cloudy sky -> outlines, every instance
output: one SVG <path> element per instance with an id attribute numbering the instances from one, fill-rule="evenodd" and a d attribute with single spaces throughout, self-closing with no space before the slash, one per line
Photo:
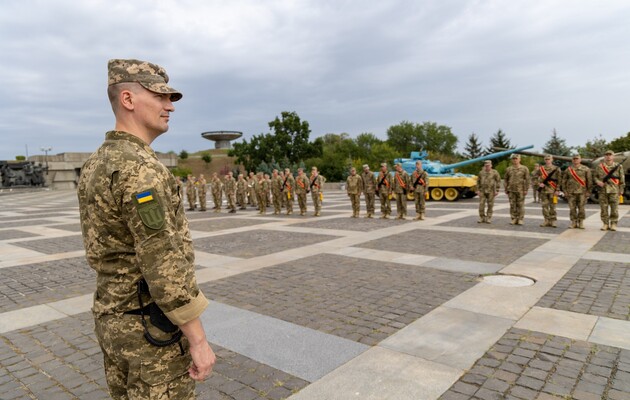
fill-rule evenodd
<path id="1" fill-rule="evenodd" d="M 571 145 L 580 145 L 600 135 L 609 140 L 630 132 L 630 1 L 534 0 L 477 1 L 433 0 L 346 1 L 342 0 L 269 0 L 195 1 L 140 0 L 128 1 L 21 0 L 0 2 L 0 159 L 12 159 L 19 154 L 41 154 L 41 146 L 52 146 L 52 153 L 95 150 L 115 122 L 106 98 L 106 65 L 109 58 L 139 58 L 165 66 L 173 86 L 185 94 L 171 119 L 169 132 L 157 139 L 152 146 L 159 151 L 196 151 L 212 146 L 199 133 L 210 130 L 240 130 L 245 138 L 268 131 L 267 123 L 284 111 L 295 111 L 311 124 L 312 138 L 328 133 L 372 133 L 385 139 L 387 128 L 404 120 L 415 122 L 431 121 L 451 127 L 460 140 L 460 149 L 474 131 L 486 146 L 491 135 L 501 128 L 515 144 L 543 146 L 554 128 Z"/>

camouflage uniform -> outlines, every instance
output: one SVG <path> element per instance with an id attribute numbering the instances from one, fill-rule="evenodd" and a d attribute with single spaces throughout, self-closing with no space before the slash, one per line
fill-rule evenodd
<path id="1" fill-rule="evenodd" d="M 233 177 L 231 173 L 225 177 L 224 187 L 224 191 L 228 205 L 228 209 L 230 209 L 229 213 L 236 213 L 236 181 Z"/>
<path id="2" fill-rule="evenodd" d="M 427 192 L 429 184 L 429 178 L 427 172 L 421 168 L 415 170 L 412 175 L 410 180 L 411 184 L 411 189 L 414 193 L 414 197 L 416 216 L 416 220 L 423 220 L 425 213 L 425 203 L 426 197 L 425 193 Z"/>
<path id="3" fill-rule="evenodd" d="M 367 214 L 366 218 L 372 218 L 375 212 L 375 193 L 376 185 L 375 178 L 372 172 L 368 170 L 363 172 L 361 176 L 363 185 L 362 190 L 364 194 L 365 201 Z"/>
<path id="4" fill-rule="evenodd" d="M 293 206 L 295 194 L 295 189 L 296 183 L 295 179 L 290 171 L 285 171 L 285 176 L 283 184 L 283 195 L 286 199 L 287 216 L 293 214 Z"/>
<path id="5" fill-rule="evenodd" d="M 277 215 L 281 213 L 282 203 L 282 191 L 283 179 L 277 173 L 272 174 L 271 183 L 271 190 L 273 198 L 274 215 Z"/>
<path id="6" fill-rule="evenodd" d="M 479 198 L 479 223 L 491 223 L 493 212 L 494 200 L 500 188 L 501 180 L 499 173 L 494 169 L 490 169 L 490 171 L 486 171 L 483 168 L 479 173 L 477 179 L 477 187 Z"/>
<path id="7" fill-rule="evenodd" d="M 268 174 L 264 174 L 264 177 L 267 183 L 265 195 L 266 197 L 266 206 L 269 207 L 272 205 L 271 196 L 271 179 L 269 175 Z"/>
<path id="8" fill-rule="evenodd" d="M 556 207 L 554 200 L 558 190 L 558 184 L 561 179 L 561 171 L 558 167 L 553 165 L 549 166 L 543 165 L 533 172 L 533 174 L 535 185 L 532 185 L 534 193 L 538 193 L 539 202 L 542 204 L 542 213 L 545 221 L 540 225 L 543 227 L 547 226 L 556 227 L 557 216 Z M 543 184 L 546 178 L 550 176 L 544 188 L 540 188 L 540 184 Z"/>
<path id="9" fill-rule="evenodd" d="M 407 214 L 407 198 L 406 196 L 410 186 L 410 180 L 409 176 L 406 171 L 402 170 L 400 171 L 396 171 L 392 180 L 392 192 L 396 194 L 397 214 L 397 219 L 405 219 Z"/>
<path id="10" fill-rule="evenodd" d="M 307 176 L 300 170 L 296 178 L 295 193 L 297 197 L 300 210 L 300 215 L 304 215 L 307 211 L 307 206 L 306 195 L 310 190 L 309 186 L 310 182 Z"/>
<path id="11" fill-rule="evenodd" d="M 196 206 L 196 193 L 195 180 L 194 176 L 190 175 L 189 174 L 186 185 L 186 190 L 189 207 L 188 210 L 191 211 L 195 210 Z"/>
<path id="12" fill-rule="evenodd" d="M 562 175 L 560 187 L 567 198 L 570 212 L 570 218 L 572 223 L 571 228 L 584 228 L 583 221 L 585 218 L 585 211 L 584 207 L 586 202 L 586 194 L 590 192 L 593 184 L 591 170 L 582 164 L 577 167 L 571 166 L 566 169 Z"/>
<path id="13" fill-rule="evenodd" d="M 219 213 L 222 206 L 222 183 L 219 177 L 214 173 L 211 182 L 213 201 L 215 205 L 213 209 Z"/>
<path id="14" fill-rule="evenodd" d="M 200 176 L 196 183 L 198 195 L 200 206 L 200 211 L 206 211 L 206 200 L 207 186 L 207 182 L 202 174 Z"/>
<path id="15" fill-rule="evenodd" d="M 323 190 L 324 178 L 318 174 L 314 177 L 313 173 L 309 179 L 309 185 L 313 202 L 314 208 L 314 216 L 320 216 L 321 212 L 321 207 L 323 194 Z"/>
<path id="16" fill-rule="evenodd" d="M 538 189 L 539 188 L 538 183 L 538 178 L 537 174 L 540 167 L 540 164 L 535 164 L 532 172 L 530 178 L 533 197 L 533 202 L 535 203 L 540 202 L 539 194 Z"/>
<path id="17" fill-rule="evenodd" d="M 255 189 L 256 178 L 253 172 L 250 172 L 249 177 L 247 180 L 248 186 L 248 194 L 249 202 L 252 206 L 257 207 L 257 195 Z"/>
<path id="18" fill-rule="evenodd" d="M 242 174 L 239 174 L 236 186 L 237 203 L 241 210 L 246 209 L 246 200 L 248 188 L 247 182 Z"/>
<path id="19" fill-rule="evenodd" d="M 387 219 L 391 213 L 391 206 L 390 202 L 391 190 L 391 177 L 389 172 L 380 171 L 376 179 L 377 191 L 379 197 L 381 208 L 382 218 Z"/>
<path id="20" fill-rule="evenodd" d="M 608 226 L 610 230 L 616 230 L 616 226 L 619 218 L 618 209 L 620 197 L 625 192 L 625 172 L 623 166 L 613 161 L 609 164 L 602 162 L 595 168 L 594 177 L 596 183 L 603 182 L 604 186 L 599 189 L 600 216 L 604 226 Z M 613 175 L 605 182 L 602 181 L 608 173 L 614 169 L 618 164 L 619 166 Z"/>
<path id="21" fill-rule="evenodd" d="M 148 284 L 151 295 L 144 295 L 144 304 L 155 302 L 175 325 L 181 325 L 198 317 L 208 305 L 208 301 L 199 289 L 195 278 L 193 245 L 175 177 L 159 161 L 153 150 L 139 138 L 121 131 L 109 131 L 104 143 L 87 161 L 82 169 L 78 191 L 82 229 L 88 263 L 97 273 L 97 287 L 92 310 L 95 318 L 95 332 L 104 354 L 105 373 L 111 396 L 116 399 L 139 398 L 165 398 L 168 392 L 172 398 L 194 399 L 194 384 L 187 371 L 191 364 L 187 338 L 181 338 L 182 351 L 178 344 L 156 347 L 146 342 L 140 316 L 124 313 L 140 308 L 136 283 L 143 277 Z M 172 336 L 156 328 L 147 317 L 148 331 L 157 339 L 164 340 Z"/>
<path id="22" fill-rule="evenodd" d="M 524 205 L 524 201 L 525 195 L 529 188 L 530 184 L 530 173 L 527 167 L 523 165 L 519 165 L 518 167 L 513 166 L 509 166 L 506 170 L 504 178 L 504 185 L 506 193 L 508 194 L 510 206 L 511 223 L 521 225 L 523 224 L 524 214 L 525 210 Z"/>
<path id="23" fill-rule="evenodd" d="M 257 199 L 259 214 L 266 214 L 266 209 L 267 205 L 266 201 L 267 199 L 268 183 L 262 174 L 259 174 L 255 182 L 254 187 L 257 195 Z"/>
<path id="24" fill-rule="evenodd" d="M 360 200 L 361 190 L 363 183 L 361 176 L 356 174 L 347 177 L 346 187 L 347 193 L 350 198 L 352 206 L 353 211 L 352 218 L 358 218 L 360 211 Z"/>

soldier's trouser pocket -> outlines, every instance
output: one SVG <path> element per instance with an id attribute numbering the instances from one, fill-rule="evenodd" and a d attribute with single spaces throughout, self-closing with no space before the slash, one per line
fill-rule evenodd
<path id="1" fill-rule="evenodd" d="M 144 393 L 141 397 L 152 400 L 186 400 L 195 398 L 195 384 L 188 373 L 188 369 L 191 364 L 191 358 L 189 354 L 182 355 L 169 360 L 159 360 L 151 359 L 141 360 L 140 373 L 140 379 L 145 386 Z"/>

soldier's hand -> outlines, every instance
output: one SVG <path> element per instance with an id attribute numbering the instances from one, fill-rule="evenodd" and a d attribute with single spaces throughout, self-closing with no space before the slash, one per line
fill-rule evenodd
<path id="1" fill-rule="evenodd" d="M 191 343 L 190 351 L 193 361 L 192 365 L 188 371 L 192 379 L 198 381 L 202 381 L 209 376 L 216 361 L 216 357 L 208 342 L 204 342 L 194 347 Z"/>

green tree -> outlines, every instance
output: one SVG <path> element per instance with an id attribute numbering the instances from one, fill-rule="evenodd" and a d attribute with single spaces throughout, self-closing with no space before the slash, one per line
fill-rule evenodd
<path id="1" fill-rule="evenodd" d="M 596 158 L 604 155 L 605 151 L 608 149 L 609 145 L 605 139 L 600 135 L 600 136 L 586 142 L 585 146 L 578 146 L 576 149 L 579 154 L 584 158 Z"/>
<path id="2" fill-rule="evenodd" d="M 472 159 L 480 157 L 484 155 L 484 151 L 479 140 L 478 136 L 474 133 L 473 133 L 468 137 L 468 141 L 465 145 L 464 150 L 465 148 L 464 156 L 467 158 Z"/>
<path id="3" fill-rule="evenodd" d="M 26 160 L 26 157 L 23 155 L 18 155 L 16 156 L 15 157 L 16 161 L 22 161 Z"/>
<path id="4" fill-rule="evenodd" d="M 450 127 L 431 122 L 425 122 L 422 124 L 417 124 L 407 121 L 402 121 L 400 124 L 389 127 L 387 131 L 388 143 L 402 154 L 407 154 L 413 151 L 423 150 L 446 154 L 455 154 L 455 151 L 458 139 L 452 132 Z"/>
<path id="5" fill-rule="evenodd" d="M 212 159 L 212 157 L 210 153 L 206 152 L 204 152 L 201 158 L 205 163 L 207 165 L 211 163 Z"/>
<path id="6" fill-rule="evenodd" d="M 187 159 L 189 157 L 189 153 L 185 150 L 182 150 L 179 154 L 179 158 L 183 160 Z"/>
<path id="7" fill-rule="evenodd" d="M 553 129 L 551 137 L 545 144 L 542 150 L 545 154 L 549 154 L 559 156 L 570 156 L 571 154 L 572 148 L 566 145 L 566 140 L 559 137 L 555 129 Z"/>
<path id="8" fill-rule="evenodd" d="M 609 143 L 609 148 L 615 152 L 622 152 L 629 151 L 630 149 L 630 132 L 629 132 L 624 136 L 620 137 L 613 140 Z"/>
<path id="9" fill-rule="evenodd" d="M 511 141 L 507 137 L 503 131 L 500 128 L 490 139 L 488 147 L 486 147 L 485 151 L 485 155 L 498 152 L 495 148 L 513 149 L 515 147 L 511 145 Z M 504 160 L 508 160 L 510 156 L 503 156 L 493 160 L 493 164 L 498 165 Z"/>

